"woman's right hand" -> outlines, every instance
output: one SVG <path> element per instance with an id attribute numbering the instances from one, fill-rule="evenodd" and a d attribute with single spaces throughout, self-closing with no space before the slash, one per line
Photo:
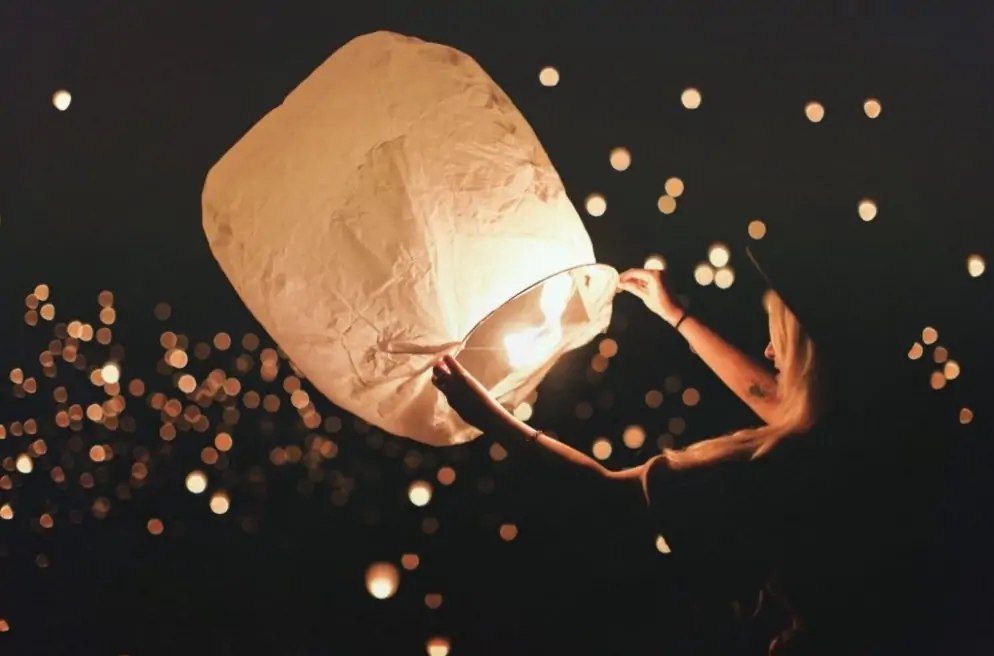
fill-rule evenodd
<path id="1" fill-rule="evenodd" d="M 674 325 L 684 314 L 684 308 L 676 299 L 670 287 L 665 273 L 657 270 L 637 269 L 629 269 L 620 275 L 619 288 L 636 296 L 642 300 L 648 309 L 659 316 L 670 325 Z"/>

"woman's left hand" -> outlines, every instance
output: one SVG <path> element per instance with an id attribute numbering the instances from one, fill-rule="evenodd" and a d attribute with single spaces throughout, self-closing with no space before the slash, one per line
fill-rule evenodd
<path id="1" fill-rule="evenodd" d="M 446 397 L 450 405 L 464 421 L 483 430 L 488 430 L 498 426 L 510 417 L 510 413 L 497 402 L 482 385 L 459 363 L 449 354 L 433 366 L 432 382 Z"/>

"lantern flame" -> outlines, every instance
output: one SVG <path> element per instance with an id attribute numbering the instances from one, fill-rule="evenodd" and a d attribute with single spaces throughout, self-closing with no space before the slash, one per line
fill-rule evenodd
<path id="1" fill-rule="evenodd" d="M 504 337 L 504 343 L 510 364 L 515 367 L 537 366 L 550 356 L 562 339 L 563 333 L 561 319 L 572 292 L 572 278 L 568 275 L 559 275 L 547 280 L 542 289 L 539 304 L 544 319 L 542 325 L 510 333 Z"/>

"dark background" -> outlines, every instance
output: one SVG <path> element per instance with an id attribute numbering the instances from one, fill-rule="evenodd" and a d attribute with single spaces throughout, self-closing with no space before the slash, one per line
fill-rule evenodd
<path id="1" fill-rule="evenodd" d="M 270 447 L 301 442 L 306 433 L 290 408 L 268 418 L 243 413 L 225 480 L 233 495 L 232 512 L 217 518 L 181 484 L 212 433 L 183 435 L 159 459 L 153 480 L 126 500 L 115 499 L 120 467 L 94 490 L 55 485 L 45 476 L 65 438 L 53 424 L 55 383 L 94 396 L 83 374 L 66 367 L 29 399 L 14 398 L 5 377 L 14 366 L 38 376 L 38 355 L 51 338 L 51 325 L 25 326 L 23 299 L 41 281 L 52 287 L 58 322 L 77 317 L 96 324 L 97 292 L 112 289 L 118 314 L 113 339 L 127 348 L 126 373 L 168 389 L 168 377 L 155 374 L 160 332 L 169 329 L 207 342 L 217 331 L 262 333 L 216 266 L 200 227 L 200 192 L 207 170 L 240 136 L 332 52 L 356 35 L 384 28 L 451 45 L 472 55 L 506 91 L 536 130 L 579 209 L 588 193 L 604 192 L 609 210 L 596 220 L 583 214 L 600 261 L 627 269 L 654 252 L 665 254 L 675 283 L 718 330 L 758 356 L 766 341 L 759 286 L 743 253 L 749 219 L 783 220 L 801 198 L 842 199 L 852 207 L 868 195 L 881 207 L 877 220 L 925 225 L 942 262 L 921 296 L 941 309 L 933 324 L 965 374 L 936 394 L 974 410 L 978 419 L 934 438 L 955 450 L 950 476 L 961 565 L 948 576 L 962 586 L 960 639 L 949 653 L 981 653 L 987 574 L 990 447 L 985 441 L 991 393 L 991 277 L 968 278 L 964 261 L 971 252 L 992 258 L 992 13 L 987 3 L 886 3 L 396 2 L 14 2 L 0 6 L 0 372 L 0 424 L 37 416 L 50 450 L 3 498 L 15 502 L 16 518 L 0 525 L 0 614 L 12 628 L 0 636 L 2 653 L 144 654 L 175 653 L 236 654 L 422 653 L 429 635 L 449 636 L 453 654 L 540 653 L 554 648 L 575 653 L 734 653 L 729 593 L 697 590 L 675 560 L 658 554 L 636 508 L 620 514 L 532 462 L 493 462 L 482 443 L 438 451 L 372 431 L 324 403 L 319 410 L 345 419 L 328 472 L 351 481 L 347 504 L 333 506 L 327 480 L 307 486 L 303 467 L 269 465 Z M 594 344 L 566 357 L 543 385 L 533 421 L 585 450 L 601 434 L 614 442 L 613 466 L 635 465 L 651 455 L 673 416 L 688 422 L 678 445 L 754 422 L 663 323 L 623 296 L 608 333 L 621 347 L 604 377 L 588 376 Z M 403 551 L 421 554 L 421 568 L 405 574 L 396 597 L 377 602 L 364 591 L 363 569 L 375 559 L 397 560 Z M 718 240 L 731 245 L 737 281 L 729 291 L 695 285 L 690 272 Z M 459 478 L 420 510 L 405 499 L 409 480 L 432 477 L 441 464 L 455 465 Z M 670 376 L 701 391 L 702 404 L 689 409 L 671 392 L 658 410 L 647 409 L 643 397 Z M 135 434 L 100 437 L 105 441 L 158 445 L 158 414 L 137 406 Z M 675 215 L 663 216 L 654 208 L 666 178 L 676 175 L 688 186 Z M 607 154 L 615 145 L 630 148 L 634 164 L 623 174 L 610 169 Z M 647 445 L 635 453 L 620 442 L 625 425 L 644 425 Z M 688 85 L 702 89 L 702 108 L 687 112 L 678 99 Z M 826 105 L 827 119 L 814 126 L 802 109 L 813 98 Z M 189 367 L 198 372 L 231 364 L 239 348 L 227 353 Z M 96 496 L 112 497 L 111 516 L 97 521 L 89 511 Z M 63 86 L 74 94 L 68 112 L 54 110 L 50 95 Z M 536 77 L 545 64 L 559 68 L 561 83 L 545 89 Z M 883 115 L 872 122 L 861 111 L 869 95 L 883 101 Z M 28 438 L 9 436 L 0 448 L 4 457 L 24 451 Z M 521 530 L 515 542 L 500 541 L 496 527 L 510 520 Z M 166 535 L 152 538 L 143 527 L 152 515 L 165 519 Z M 173 305 L 168 321 L 155 320 L 151 309 L 160 300 Z M 444 593 L 441 609 L 426 609 L 425 592 Z M 47 510 L 57 521 L 52 530 L 38 529 L 37 516 Z M 595 407 L 588 421 L 573 413 L 580 401 Z M 420 529 L 425 516 L 439 519 L 433 536 Z M 254 467 L 265 475 L 262 486 L 245 482 Z M 909 346 L 922 326 L 909 326 Z"/>

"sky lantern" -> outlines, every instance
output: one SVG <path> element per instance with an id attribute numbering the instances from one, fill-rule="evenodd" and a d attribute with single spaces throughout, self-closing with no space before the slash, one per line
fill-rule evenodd
<path id="1" fill-rule="evenodd" d="M 360 35 L 335 52 L 237 142 L 210 170 L 203 191 L 203 224 L 211 250 L 243 301 L 292 361 L 332 402 L 387 431 L 437 446 L 463 442 L 479 433 L 461 421 L 430 381 L 432 364 L 444 354 L 453 354 L 507 406 L 521 404 L 563 353 L 586 343 L 607 328 L 618 278 L 614 268 L 596 263 L 590 239 L 539 139 L 508 97 L 471 57 L 455 49 L 388 32 Z"/>

